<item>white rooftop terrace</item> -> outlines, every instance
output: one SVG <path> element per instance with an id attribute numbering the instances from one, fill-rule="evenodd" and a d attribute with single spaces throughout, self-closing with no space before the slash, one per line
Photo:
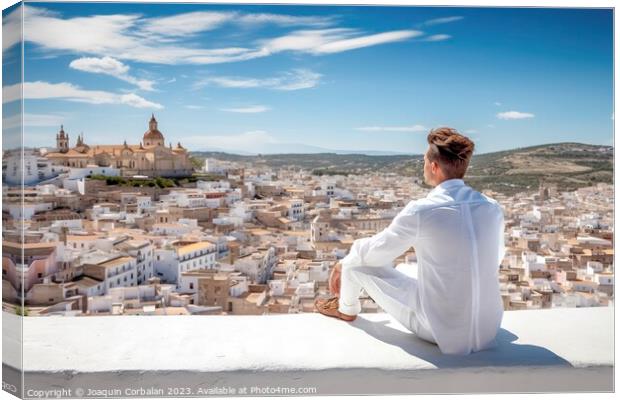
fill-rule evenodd
<path id="1" fill-rule="evenodd" d="M 20 317 L 3 312 L 3 380 L 20 379 L 17 370 L 24 368 L 26 388 L 44 389 L 60 385 L 67 388 L 152 386 L 197 388 L 217 385 L 235 387 L 258 385 L 301 387 L 314 386 L 318 395 L 341 394 L 400 394 L 443 393 L 613 391 L 614 338 L 613 307 L 594 308 L 511 311 L 505 313 L 496 348 L 464 356 L 443 355 L 435 345 L 419 339 L 387 314 L 360 314 L 355 322 L 349 323 L 312 313 L 256 316 L 167 316 L 27 317 L 23 319 L 23 359 L 20 358 Z"/>

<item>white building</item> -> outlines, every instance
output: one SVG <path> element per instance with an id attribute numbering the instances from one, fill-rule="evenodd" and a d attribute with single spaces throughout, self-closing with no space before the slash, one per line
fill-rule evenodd
<path id="1" fill-rule="evenodd" d="M 213 269 L 215 266 L 215 262 L 217 251 L 216 245 L 208 241 L 202 241 L 193 243 L 170 246 L 160 249 L 155 249 L 155 258 L 154 262 L 155 268 L 155 274 L 164 280 L 169 283 L 179 284 L 179 279 L 182 272 L 198 269 Z"/>
<path id="2" fill-rule="evenodd" d="M 531 271 L 546 271 L 547 269 L 545 258 L 542 256 L 540 256 L 535 253 L 527 251 L 522 252 L 522 262 L 528 276 Z"/>
<path id="3" fill-rule="evenodd" d="M 123 243 L 121 246 L 125 251 L 136 259 L 137 280 L 137 284 L 141 285 L 155 275 L 154 268 L 154 264 L 155 250 L 153 245 L 147 240 L 130 240 Z"/>
<path id="4" fill-rule="evenodd" d="M 315 262 L 311 262 L 307 264 L 309 275 L 309 280 L 313 281 L 322 282 L 326 282 L 329 277 L 329 261 L 317 261 Z"/>
<path id="5" fill-rule="evenodd" d="M 280 296 L 284 295 L 286 284 L 284 280 L 277 279 L 279 280 L 269 280 L 268 283 L 270 290 L 270 295 L 273 296 Z"/>
<path id="6" fill-rule="evenodd" d="M 303 220 L 305 214 L 304 203 L 303 199 L 294 198 L 287 201 L 287 217 L 292 220 L 298 221 Z"/>
<path id="7" fill-rule="evenodd" d="M 274 247 L 269 247 L 269 249 L 249 254 L 241 257 L 234 262 L 235 269 L 244 273 L 255 282 L 261 284 L 266 283 L 272 273 L 272 271 L 275 266 L 277 259 Z"/>
<path id="8" fill-rule="evenodd" d="M 53 204 L 47 202 L 27 203 L 21 204 L 23 203 L 15 203 L 3 202 L 2 207 L 3 211 L 8 212 L 14 220 L 18 220 L 22 219 L 29 220 L 33 217 L 35 213 L 53 210 Z"/>
<path id="9" fill-rule="evenodd" d="M 50 161 L 40 155 L 37 151 L 24 149 L 23 154 L 21 150 L 13 150 L 5 152 L 3 156 L 3 182 L 10 185 L 21 185 L 23 176 L 23 183 L 26 185 L 32 185 L 45 180 L 52 178 L 57 175 Z"/>
<path id="10" fill-rule="evenodd" d="M 137 280 L 136 259 L 131 256 L 118 256 L 97 264 L 100 269 L 102 266 L 105 271 L 103 282 L 107 293 L 112 288 L 118 287 L 137 286 Z M 85 275 L 89 275 L 90 267 L 91 266 L 85 265 L 84 270 Z"/>

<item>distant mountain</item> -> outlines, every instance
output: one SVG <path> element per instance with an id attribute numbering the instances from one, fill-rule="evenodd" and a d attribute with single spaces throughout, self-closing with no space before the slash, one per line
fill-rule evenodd
<path id="1" fill-rule="evenodd" d="M 548 185 L 555 184 L 561 190 L 572 190 L 600 182 L 613 183 L 613 147 L 568 142 L 532 146 L 476 155 L 471 160 L 465 179 L 472 186 L 479 190 L 489 189 L 508 194 L 537 189 L 541 181 Z M 394 171 L 406 175 L 423 176 L 423 164 L 412 160 L 402 165 L 392 167 Z"/>
<path id="2" fill-rule="evenodd" d="M 218 152 L 241 155 L 260 155 L 295 154 L 316 154 L 323 153 L 346 154 L 384 155 L 406 155 L 412 153 L 389 151 L 367 150 L 341 150 L 331 149 L 308 145 L 293 143 L 274 143 L 270 144 L 259 145 L 255 146 L 251 152 L 242 150 L 235 149 L 215 148 L 211 147 L 207 150 L 201 150 L 194 153 Z"/>
<path id="3" fill-rule="evenodd" d="M 578 143 L 556 143 L 514 149 L 477 155 L 472 158 L 465 180 L 472 186 L 479 190 L 490 189 L 509 194 L 536 189 L 542 179 L 547 184 L 556 184 L 562 190 L 571 190 L 601 182 L 613 183 L 613 147 Z M 264 154 L 257 156 L 230 154 L 219 152 L 192 152 L 193 157 L 202 158 L 210 157 L 223 160 L 254 163 L 258 162 L 275 168 L 288 167 L 304 168 L 320 175 L 355 174 L 375 172 L 386 173 L 396 173 L 406 176 L 423 176 L 423 155 L 340 153 L 333 151 L 318 152 L 319 148 L 312 148 L 318 151 L 312 153 Z"/>
<path id="4" fill-rule="evenodd" d="M 572 190 L 600 182 L 613 183 L 613 164 L 614 150 L 612 146 L 594 145 L 570 142 L 565 142 L 527 147 L 479 155 L 473 158 L 467 175 L 468 179 L 480 189 L 488 188 L 503 192 L 512 193 L 523 190 L 531 190 L 537 188 L 541 180 L 546 184 L 555 184 L 561 190 Z"/>

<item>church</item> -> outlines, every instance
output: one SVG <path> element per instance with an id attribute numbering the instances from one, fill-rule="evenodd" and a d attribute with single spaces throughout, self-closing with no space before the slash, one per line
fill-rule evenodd
<path id="1" fill-rule="evenodd" d="M 151 177 L 176 177 L 191 176 L 193 170 L 188 151 L 179 143 L 174 147 L 170 144 L 166 147 L 164 135 L 158 129 L 158 122 L 152 114 L 148 129 L 144 134 L 140 143 L 136 145 L 129 145 L 126 141 L 122 144 L 110 145 L 86 144 L 83 134 L 78 135 L 75 147 L 69 147 L 69 136 L 64 130 L 62 126 L 56 137 L 57 148 L 44 156 L 55 165 L 76 168 L 84 168 L 92 166 L 116 168 L 120 170 L 122 176 L 130 176 L 141 175 Z"/>

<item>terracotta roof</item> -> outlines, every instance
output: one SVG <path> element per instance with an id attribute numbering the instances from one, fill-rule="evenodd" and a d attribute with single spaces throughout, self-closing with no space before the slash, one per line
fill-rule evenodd
<path id="1" fill-rule="evenodd" d="M 128 149 L 132 152 L 137 153 L 146 153 L 153 152 L 153 146 L 144 147 L 139 144 L 135 145 L 129 145 L 120 144 L 116 145 L 95 145 L 89 148 L 83 153 L 76 151 L 74 147 L 65 153 L 53 152 L 47 154 L 46 157 L 53 158 L 87 158 L 106 153 L 112 156 L 118 156 L 124 149 Z M 171 151 L 173 154 L 186 152 L 186 150 L 182 148 L 169 149 L 168 147 L 164 147 L 167 151 Z M 160 131 L 155 131 L 160 134 Z"/>
<path id="2" fill-rule="evenodd" d="M 177 248 L 177 252 L 179 255 L 183 255 L 191 252 L 205 249 L 209 249 L 215 246 L 214 245 L 214 244 L 210 242 L 206 241 L 202 241 L 202 242 L 193 243 L 188 245 L 181 246 Z"/>
<path id="3" fill-rule="evenodd" d="M 121 265 L 126 263 L 129 262 L 135 258 L 131 257 L 126 256 L 124 257 L 120 257 L 97 264 L 104 267 L 113 267 Z"/>
<path id="4" fill-rule="evenodd" d="M 45 156 L 48 157 L 53 157 L 57 158 L 60 157 L 64 157 L 81 158 L 79 157 L 85 158 L 89 157 L 89 153 L 81 153 L 71 148 L 68 152 L 64 153 L 49 153 Z"/>
<path id="5" fill-rule="evenodd" d="M 87 288 L 95 286 L 101 283 L 102 281 L 97 280 L 87 276 L 83 276 L 82 278 L 76 281 L 71 282 L 70 284 L 65 286 L 67 288 L 73 286 L 78 286 L 83 288 Z"/>

